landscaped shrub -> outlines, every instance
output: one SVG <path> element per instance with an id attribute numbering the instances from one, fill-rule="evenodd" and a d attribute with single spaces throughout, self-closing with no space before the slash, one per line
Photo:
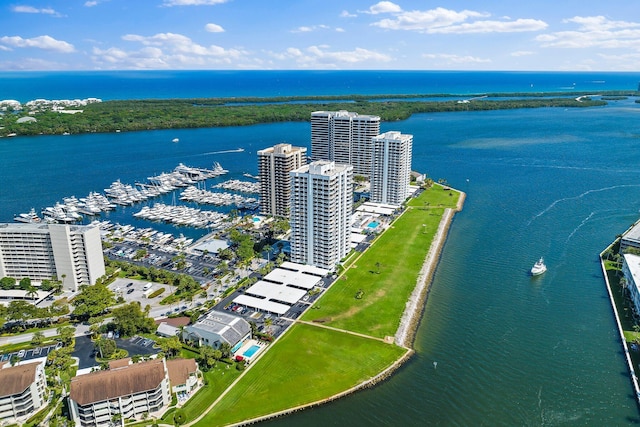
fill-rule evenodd
<path id="1" fill-rule="evenodd" d="M 165 289 L 164 287 L 162 288 L 160 288 L 153 292 L 147 297 L 149 298 L 153 298 L 158 296 L 164 293 Z"/>

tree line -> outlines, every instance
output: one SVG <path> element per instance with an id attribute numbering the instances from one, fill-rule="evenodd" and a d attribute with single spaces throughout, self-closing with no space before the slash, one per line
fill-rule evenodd
<path id="1" fill-rule="evenodd" d="M 201 99 L 135 100 L 109 101 L 87 105 L 82 113 L 69 114 L 47 111 L 34 114 L 36 122 L 17 123 L 18 118 L 29 115 L 27 110 L 0 115 L 0 137 L 12 134 L 23 135 L 95 133 L 165 129 L 240 126 L 280 122 L 309 122 L 312 111 L 325 110 L 347 110 L 365 114 L 380 116 L 382 121 L 395 121 L 407 119 L 413 114 L 435 112 L 475 111 L 526 108 L 559 107 L 586 107 L 607 105 L 605 101 L 583 98 L 580 102 L 573 98 L 579 95 L 573 93 L 543 98 L 534 94 L 517 94 L 520 98 L 474 100 L 469 102 L 459 102 L 455 100 L 431 101 L 420 101 L 421 97 L 439 97 L 435 95 L 390 95 L 335 97 L 242 98 L 234 100 L 233 104 L 223 98 Z M 621 95 L 620 91 L 607 94 Z M 405 98 L 417 98 L 410 101 Z"/>

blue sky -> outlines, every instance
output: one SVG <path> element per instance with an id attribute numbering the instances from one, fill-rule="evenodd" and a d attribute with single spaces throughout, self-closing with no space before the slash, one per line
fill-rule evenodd
<path id="1" fill-rule="evenodd" d="M 0 70 L 111 70 L 134 69 L 288 69 L 465 70 L 637 71 L 640 67 L 640 4 L 635 0 L 537 0 L 533 1 L 482 0 L 415 1 L 300 0 L 2 0 L 0 7 Z"/>

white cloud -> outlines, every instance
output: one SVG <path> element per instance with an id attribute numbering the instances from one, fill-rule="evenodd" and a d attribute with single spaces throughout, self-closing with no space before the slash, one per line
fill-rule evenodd
<path id="1" fill-rule="evenodd" d="M 91 1 L 86 1 L 84 4 L 85 7 L 93 7 L 97 5 L 98 3 L 98 1 L 97 0 L 93 0 Z"/>
<path id="2" fill-rule="evenodd" d="M 393 18 L 384 19 L 374 23 L 372 25 L 385 29 L 396 30 L 409 30 L 423 32 L 428 32 L 463 22 L 470 18 L 485 17 L 489 15 L 483 13 L 465 10 L 458 12 L 440 7 L 426 11 L 417 11 L 403 12 L 398 14 Z"/>
<path id="3" fill-rule="evenodd" d="M 19 36 L 8 36 L 0 37 L 0 43 L 8 46 L 20 48 L 35 48 L 60 52 L 63 53 L 70 53 L 76 51 L 73 45 L 64 41 L 57 40 L 47 35 L 26 39 Z"/>
<path id="4" fill-rule="evenodd" d="M 597 31 L 608 30 L 618 28 L 629 28 L 640 27 L 640 24 L 623 21 L 612 21 L 603 16 L 581 17 L 577 16 L 572 18 L 563 20 L 566 23 L 575 23 L 580 24 L 580 30 L 593 31 Z"/>
<path id="5" fill-rule="evenodd" d="M 209 23 L 205 25 L 205 30 L 209 32 L 216 33 L 224 32 L 225 31 L 223 27 L 217 24 L 211 23 Z"/>
<path id="6" fill-rule="evenodd" d="M 20 13 L 44 14 L 46 14 L 56 16 L 60 16 L 60 14 L 53 9 L 51 8 L 43 8 L 39 9 L 31 6 L 14 6 L 12 10 L 15 12 Z"/>
<path id="7" fill-rule="evenodd" d="M 218 46 L 214 45 L 206 47 L 193 42 L 189 37 L 180 34 L 170 33 L 160 33 L 153 36 L 147 37 L 133 34 L 122 36 L 123 40 L 139 42 L 146 46 L 156 46 L 168 51 L 175 53 L 208 56 L 213 56 L 231 58 L 236 58 L 245 54 L 244 51 L 233 49 L 228 50 Z"/>
<path id="8" fill-rule="evenodd" d="M 229 0 L 164 0 L 163 6 L 171 7 L 174 6 L 190 6 L 211 5 L 215 5 L 224 3 Z"/>
<path id="9" fill-rule="evenodd" d="M 392 2 L 388 1 L 381 1 L 374 5 L 369 8 L 370 9 L 362 13 L 374 14 L 373 15 L 385 13 L 398 13 L 403 11 L 400 6 Z"/>
<path id="10" fill-rule="evenodd" d="M 293 60 L 300 66 L 306 68 L 339 68 L 352 66 L 359 63 L 384 63 L 389 62 L 393 59 L 388 55 L 362 48 L 358 48 L 348 51 L 331 51 L 329 46 L 323 45 L 311 46 L 303 50 L 296 48 L 289 48 L 280 53 L 269 52 L 270 55 L 279 60 Z"/>
<path id="11" fill-rule="evenodd" d="M 133 34 L 122 36 L 122 40 L 139 43 L 143 46 L 137 50 L 127 50 L 116 47 L 105 49 L 94 48 L 92 58 L 97 65 L 111 68 L 139 69 L 170 68 L 182 69 L 195 68 L 207 68 L 219 65 L 230 66 L 248 57 L 248 52 L 240 49 L 228 49 L 214 45 L 204 46 L 181 34 L 169 33 L 160 33 L 152 36 L 145 36 Z"/>
<path id="12" fill-rule="evenodd" d="M 330 27 L 326 25 L 322 25 L 305 26 L 301 26 L 293 30 L 290 31 L 293 33 L 298 33 L 313 32 L 319 30 L 325 30 L 330 29 Z"/>
<path id="13" fill-rule="evenodd" d="M 488 20 L 490 13 L 467 10 L 458 11 L 440 7 L 423 12 L 419 10 L 392 12 L 395 17 L 382 19 L 370 25 L 389 30 L 402 30 L 433 34 L 497 33 L 532 31 L 544 30 L 548 25 L 543 21 L 532 19 L 520 19 L 512 20 L 508 18 L 502 18 L 505 20 Z"/>
<path id="14" fill-rule="evenodd" d="M 347 11 L 348 10 L 344 10 L 340 13 L 339 17 L 344 18 L 352 18 L 357 17 L 357 14 L 353 14 Z"/>
<path id="15" fill-rule="evenodd" d="M 341 33 L 346 32 L 345 29 L 338 27 L 336 27 L 335 30 L 336 32 L 340 32 Z"/>
<path id="16" fill-rule="evenodd" d="M 542 47 L 566 48 L 581 49 L 590 48 L 619 49 L 629 49 L 640 50 L 640 24 L 631 22 L 619 21 L 613 21 L 601 16 L 593 17 L 576 17 L 563 21 L 566 23 L 574 23 L 579 24 L 579 29 L 570 31 L 562 31 L 539 35 L 534 39 L 540 43 Z"/>
<path id="17" fill-rule="evenodd" d="M 518 19 L 514 21 L 495 21 L 491 20 L 477 21 L 470 23 L 465 23 L 458 25 L 453 25 L 432 30 L 431 33 L 455 34 L 472 33 L 504 33 L 538 31 L 543 30 L 548 26 L 544 21 L 530 19 Z"/>
<path id="18" fill-rule="evenodd" d="M 510 56 L 517 57 L 533 55 L 535 54 L 535 52 L 529 51 L 515 51 L 509 54 L 512 55 Z"/>
<path id="19" fill-rule="evenodd" d="M 463 56 L 452 54 L 423 54 L 422 56 L 427 59 L 444 60 L 439 63 L 450 64 L 456 64 L 479 63 L 489 63 L 492 61 L 489 59 L 482 58 L 470 56 Z"/>

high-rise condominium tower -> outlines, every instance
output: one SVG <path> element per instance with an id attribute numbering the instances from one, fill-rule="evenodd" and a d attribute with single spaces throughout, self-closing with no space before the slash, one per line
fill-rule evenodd
<path id="1" fill-rule="evenodd" d="M 278 144 L 272 147 L 258 151 L 260 187 L 260 206 L 262 214 L 284 217 L 288 217 L 289 212 L 291 189 L 290 176 L 290 172 L 301 167 L 307 163 L 306 156 L 307 149 L 302 147 L 293 147 L 289 144 Z"/>
<path id="2" fill-rule="evenodd" d="M 291 261 L 333 270 L 337 263 L 350 251 L 350 218 L 352 213 L 353 197 L 352 189 L 353 183 L 353 166 L 324 160 L 311 163 L 291 172 L 292 182 L 290 226 L 291 224 Z"/>
<path id="3" fill-rule="evenodd" d="M 412 149 L 413 135 L 405 134 L 395 131 L 391 131 L 372 138 L 373 151 L 370 181 L 370 198 L 372 202 L 401 205 L 409 195 L 409 190 L 412 156 Z"/>
<path id="4" fill-rule="evenodd" d="M 81 284 L 95 284 L 96 280 L 105 274 L 105 268 L 102 250 L 100 231 L 97 227 L 80 226 L 59 224 L 0 224 L 0 278 L 8 276 L 19 280 L 26 277 L 36 281 L 55 278 L 62 281 L 65 289 L 76 291 Z"/>
<path id="5" fill-rule="evenodd" d="M 319 111 L 311 113 L 311 156 L 313 160 L 329 160 L 337 163 L 353 165 L 353 173 L 369 177 L 371 164 L 371 139 L 379 134 L 380 126 L 380 117 L 368 115 L 359 115 L 355 113 L 342 110 L 333 112 L 327 111 Z"/>

